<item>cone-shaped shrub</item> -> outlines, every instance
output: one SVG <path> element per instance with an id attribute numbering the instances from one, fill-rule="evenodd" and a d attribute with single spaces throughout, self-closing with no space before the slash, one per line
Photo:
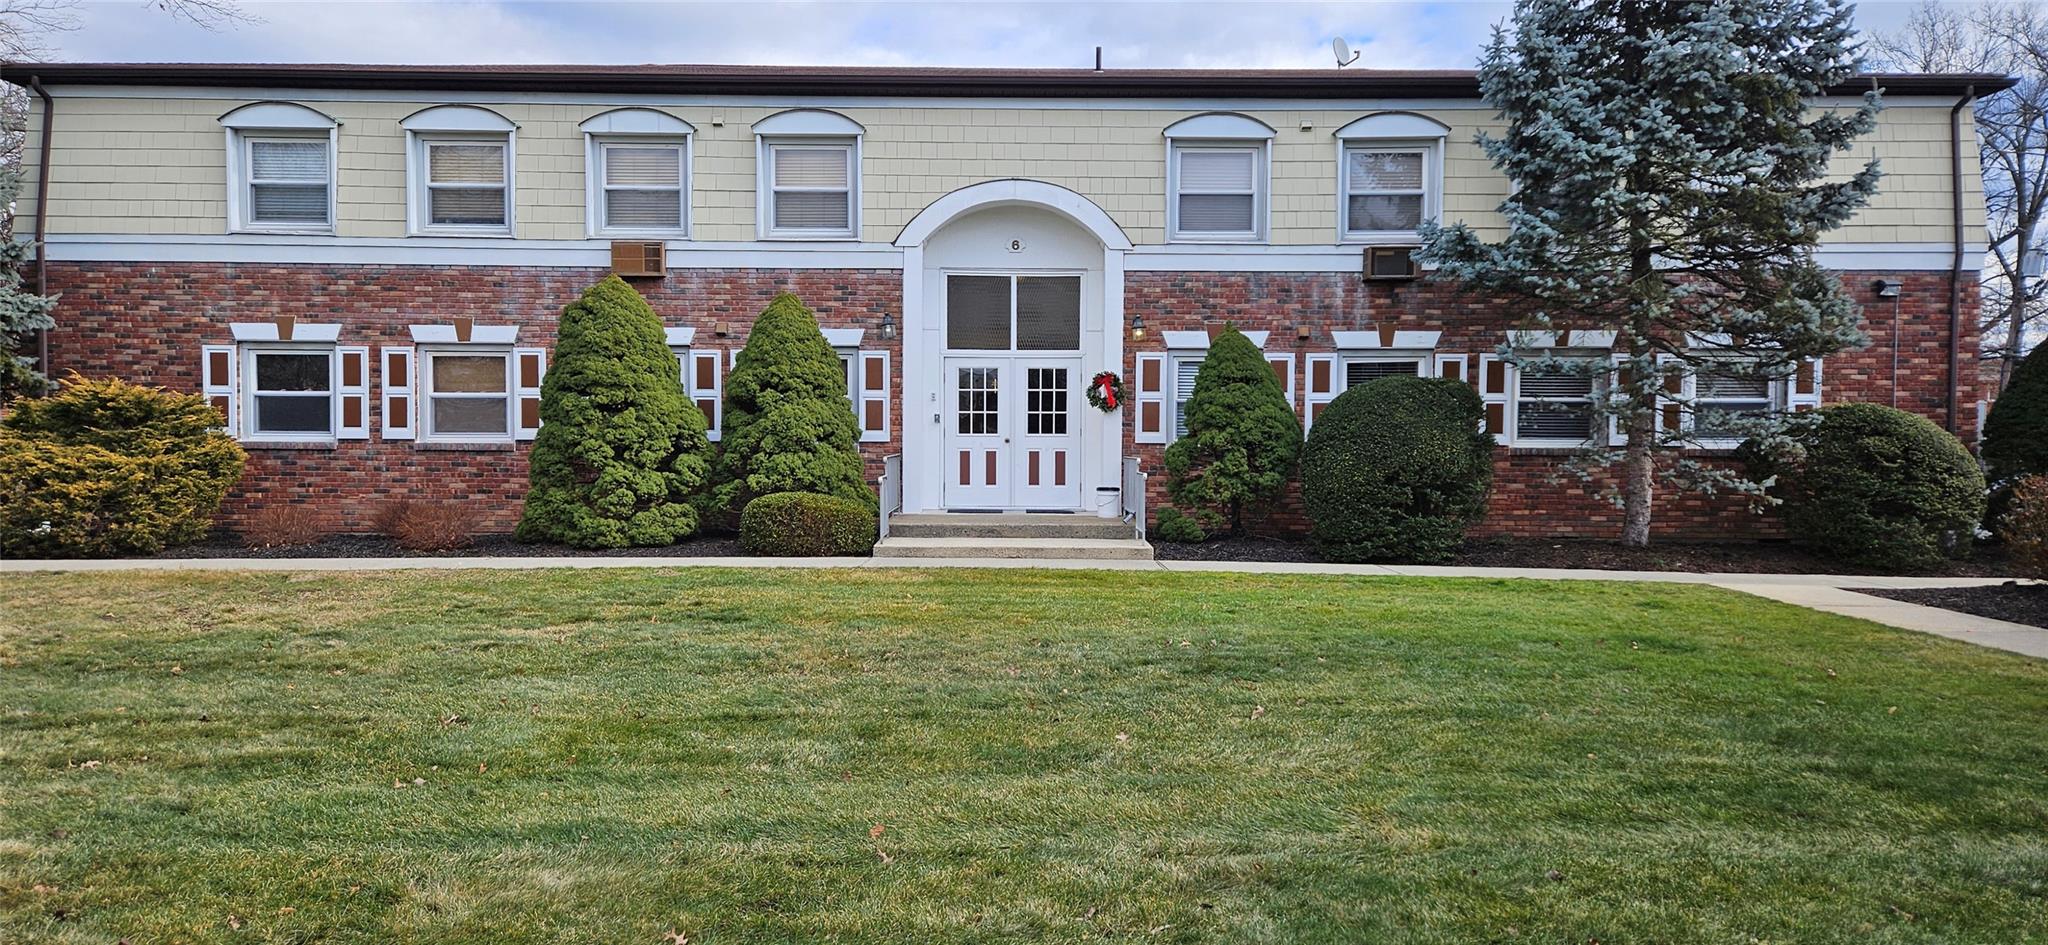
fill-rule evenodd
<path id="1" fill-rule="evenodd" d="M 721 528 L 736 527 L 739 514 L 755 497 L 780 492 L 800 492 L 844 498 L 874 508 L 878 502 L 866 483 L 863 463 L 858 450 L 858 426 L 846 395 L 844 367 L 820 331 L 813 313 L 793 295 L 784 292 L 774 299 L 755 322 L 725 384 L 723 434 L 713 487 L 705 505 L 707 515 L 718 515 Z"/>
<path id="2" fill-rule="evenodd" d="M 675 543 L 696 531 L 699 517 L 689 498 L 705 484 L 710 464 L 704 419 L 682 389 L 677 361 L 667 346 L 661 321 L 642 296 L 615 274 L 594 285 L 562 312 L 552 363 L 542 386 L 541 422 L 530 459 L 530 488 L 517 534 L 524 541 L 548 540 L 584 547 L 652 546 Z"/>
<path id="3" fill-rule="evenodd" d="M 1990 479 L 1996 486 L 2024 476 L 2048 474 L 2048 343 L 2037 346 L 2015 369 L 2005 389 L 1998 396 L 1984 422 L 1982 452 Z"/>
<path id="4" fill-rule="evenodd" d="M 1174 503 L 1186 509 L 1215 511 L 1225 517 L 1233 533 L 1241 532 L 1244 508 L 1271 499 L 1280 492 L 1294 468 L 1301 446 L 1301 430 L 1280 384 L 1258 348 L 1233 325 L 1214 338 L 1198 373 L 1187 411 L 1186 433 L 1166 450 L 1167 492 Z"/>
<path id="5" fill-rule="evenodd" d="M 1340 394 L 1317 418 L 1304 447 L 1301 465 L 1302 500 L 1311 524 L 1311 537 L 1324 557 L 1333 561 L 1441 561 L 1455 552 L 1467 529 L 1484 515 L 1492 477 L 1493 439 L 1481 430 L 1483 403 L 1470 386 L 1453 380 L 1387 376 Z"/>

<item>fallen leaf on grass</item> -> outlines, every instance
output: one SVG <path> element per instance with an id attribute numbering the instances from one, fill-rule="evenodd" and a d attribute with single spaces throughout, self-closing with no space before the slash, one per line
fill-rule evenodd
<path id="1" fill-rule="evenodd" d="M 676 931 L 673 928 L 662 934 L 662 939 L 669 945 L 688 945 L 689 939 L 687 935 Z"/>
<path id="2" fill-rule="evenodd" d="M 886 827 L 880 823 L 876 823 L 869 829 L 868 834 L 871 839 L 878 839 L 885 833 Z"/>
<path id="3" fill-rule="evenodd" d="M 883 865 L 893 864 L 894 858 L 888 854 L 877 845 L 876 852 L 880 860 Z"/>
<path id="4" fill-rule="evenodd" d="M 242 927 L 242 921 L 235 915 L 231 914 L 227 916 L 227 923 L 231 930 L 240 930 Z"/>
<path id="5" fill-rule="evenodd" d="M 1251 719 L 1256 720 L 1262 718 L 1267 714 L 1267 709 L 1262 705 L 1256 705 L 1251 714 Z"/>

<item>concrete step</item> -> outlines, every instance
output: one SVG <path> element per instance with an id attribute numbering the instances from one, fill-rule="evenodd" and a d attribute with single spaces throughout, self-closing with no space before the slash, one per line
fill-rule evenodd
<path id="1" fill-rule="evenodd" d="M 1009 558 L 1150 560 L 1154 550 L 1148 543 L 1134 538 L 1108 539 L 1100 538 L 904 537 L 894 534 L 874 546 L 874 556 L 880 558 Z"/>
<path id="2" fill-rule="evenodd" d="M 890 536 L 912 538 L 1023 538 L 1100 539 L 1129 539 L 1135 536 L 1133 525 L 1118 519 L 1105 519 L 1090 515 L 1011 513 L 920 513 L 893 515 L 890 520 Z"/>

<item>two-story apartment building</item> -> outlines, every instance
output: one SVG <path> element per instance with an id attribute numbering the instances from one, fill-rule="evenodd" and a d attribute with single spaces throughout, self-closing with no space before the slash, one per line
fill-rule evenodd
<path id="1" fill-rule="evenodd" d="M 1261 345 L 1305 426 L 1346 387 L 1393 372 L 1461 378 L 1480 388 L 1499 447 L 1490 532 L 1611 536 L 1619 515 L 1590 485 L 1552 478 L 1563 451 L 1607 432 L 1567 405 L 1596 395 L 1553 379 L 1526 386 L 1494 353 L 1515 325 L 1501 305 L 1410 277 L 1402 253 L 1425 218 L 1463 220 L 1496 235 L 1507 185 L 1472 140 L 1497 122 L 1470 72 L 1025 70 L 691 66 L 388 66 L 33 64 L 5 70 L 35 97 L 20 218 L 47 245 L 38 276 L 64 299 L 47 342 L 50 368 L 206 392 L 252 455 L 227 517 L 283 500 L 317 503 L 340 529 L 362 529 L 380 497 L 456 498 L 473 504 L 481 527 L 506 531 L 517 518 L 541 380 L 560 307 L 617 265 L 670 325 L 680 378 L 717 430 L 721 384 L 753 315 L 783 289 L 811 305 L 842 357 L 871 472 L 899 453 L 904 509 L 1049 509 L 1114 513 L 1127 458 L 1156 469 L 1213 330 L 1233 322 Z M 1848 104 L 1873 84 L 1887 94 L 1880 127 L 1842 169 L 1878 155 L 1887 171 L 1880 196 L 1821 250 L 1863 308 L 1870 343 L 1776 383 L 1731 384 L 1709 395 L 1746 410 L 1864 399 L 1920 411 L 1973 440 L 1977 413 L 1975 307 L 1983 212 L 1968 103 L 2007 84 L 1998 76 L 1865 76 L 1815 105 Z M 1759 525 L 1731 503 L 1671 495 L 1657 520 L 1667 534 L 1745 534 Z M 1131 401 L 1111 414 L 1089 408 L 1084 387 L 1102 370 L 1124 377 Z M 1612 339 L 1567 332 L 1550 343 L 1601 358 Z"/>

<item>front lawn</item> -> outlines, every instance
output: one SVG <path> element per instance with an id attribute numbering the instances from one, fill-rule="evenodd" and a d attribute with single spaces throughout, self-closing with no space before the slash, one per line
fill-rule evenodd
<path id="1" fill-rule="evenodd" d="M 855 942 L 2048 942 L 2048 664 L 1704 588 L 1617 584 L 1023 571 L 560 571 L 336 575 L 10 575 L 0 580 L 0 942 L 670 943 Z"/>

